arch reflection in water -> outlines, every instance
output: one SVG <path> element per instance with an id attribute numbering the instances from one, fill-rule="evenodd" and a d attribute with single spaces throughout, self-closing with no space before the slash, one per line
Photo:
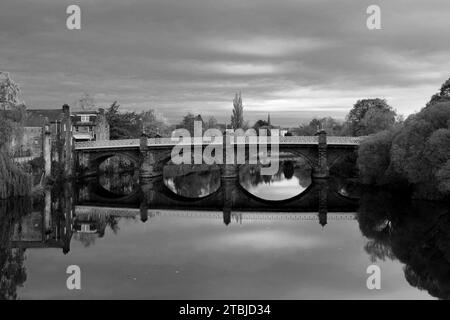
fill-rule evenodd
<path id="1" fill-rule="evenodd" d="M 165 166 L 163 170 L 164 183 L 167 188 L 178 195 L 189 198 L 201 198 L 216 192 L 220 187 L 220 166 L 194 165 L 169 165 Z"/>
<path id="2" fill-rule="evenodd" d="M 122 173 L 105 173 L 98 176 L 98 181 L 99 185 L 103 187 L 106 190 L 117 196 L 122 196 L 131 194 L 137 187 L 138 183 L 138 172 L 124 172 Z"/>
<path id="3" fill-rule="evenodd" d="M 292 198 L 304 192 L 312 183 L 311 176 L 311 168 L 306 162 L 300 159 L 300 161 L 293 159 L 295 160 L 281 160 L 278 171 L 274 176 L 260 175 L 261 165 L 245 165 L 240 168 L 239 177 L 241 186 L 252 194 L 262 199 L 275 201 L 278 200 L 283 200 Z"/>

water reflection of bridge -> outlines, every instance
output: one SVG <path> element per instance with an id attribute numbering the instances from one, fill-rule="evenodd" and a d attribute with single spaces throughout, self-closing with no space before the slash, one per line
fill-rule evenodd
<path id="1" fill-rule="evenodd" d="M 266 223 L 282 221 L 320 221 L 319 213 L 315 212 L 249 212 L 235 211 L 230 213 L 231 217 L 235 222 L 244 224 L 251 223 Z M 82 220 L 100 219 L 105 216 L 113 217 L 130 218 L 134 219 L 139 217 L 145 219 L 142 215 L 142 210 L 135 208 L 98 207 L 92 206 L 76 205 L 75 212 L 76 217 Z M 147 219 L 154 220 L 160 218 L 172 217 L 179 218 L 195 218 L 217 220 L 222 220 L 224 217 L 224 213 L 219 211 L 181 210 L 160 209 L 158 210 L 146 210 Z M 338 213 L 327 213 L 327 221 L 350 220 L 356 220 L 356 213 L 352 212 L 340 212 Z"/>
<path id="2" fill-rule="evenodd" d="M 220 211 L 227 210 L 234 211 L 281 212 L 352 212 L 356 210 L 358 205 L 358 200 L 344 195 L 341 191 L 342 187 L 336 180 L 313 180 L 312 184 L 303 192 L 289 199 L 273 201 L 260 198 L 246 190 L 240 183 L 237 176 L 221 180 L 219 189 L 208 195 L 200 198 L 189 198 L 175 193 L 166 186 L 162 179 L 154 179 L 136 187 L 130 195 L 119 196 L 106 190 L 95 180 L 80 187 L 78 199 L 80 205 L 109 206 L 113 204 L 122 207 L 144 207 L 152 209 L 201 210 Z"/>
<path id="3" fill-rule="evenodd" d="M 176 194 L 165 185 L 162 179 L 153 179 L 142 184 L 132 193 L 123 197 L 119 197 L 102 188 L 95 180 L 79 189 L 77 215 L 78 217 L 82 208 L 86 214 L 86 208 L 90 208 L 92 215 L 97 212 L 101 215 L 109 214 L 113 216 L 117 213 L 120 217 L 128 213 L 133 217 L 139 209 L 141 218 L 144 222 L 150 217 L 169 214 L 183 216 L 211 217 L 222 218 L 226 224 L 237 217 L 241 221 L 246 219 L 254 221 L 301 220 L 319 220 L 320 224 L 325 225 L 327 221 L 353 217 L 342 213 L 356 211 L 359 200 L 342 195 L 339 184 L 334 180 L 316 180 L 302 193 L 289 199 L 276 201 L 262 199 L 250 193 L 239 182 L 238 177 L 234 176 L 226 179 L 221 179 L 220 187 L 214 192 L 202 198 L 189 198 Z M 119 208 L 115 209 L 111 208 L 112 205 Z"/>
<path id="4" fill-rule="evenodd" d="M 83 236 L 102 237 L 107 227 L 117 222 L 115 218 L 138 218 L 144 222 L 152 222 L 165 217 L 211 219 L 222 220 L 224 224 L 237 223 L 272 223 L 284 221 L 318 221 L 323 227 L 328 221 L 345 220 L 354 220 L 359 200 L 346 197 L 339 193 L 339 186 L 334 180 L 316 180 L 302 193 L 290 199 L 279 201 L 272 201 L 261 199 L 250 193 L 241 186 L 236 177 L 221 179 L 221 186 L 217 191 L 203 198 L 191 199 L 177 195 L 166 187 L 161 179 L 154 179 L 135 187 L 135 191 L 128 196 L 118 197 L 103 189 L 95 183 L 76 188 L 68 184 L 62 188 L 46 190 L 41 207 L 26 214 L 15 224 L 9 243 L 12 248 L 61 248 L 65 254 L 70 251 L 70 243 L 73 235 L 79 238 Z"/>

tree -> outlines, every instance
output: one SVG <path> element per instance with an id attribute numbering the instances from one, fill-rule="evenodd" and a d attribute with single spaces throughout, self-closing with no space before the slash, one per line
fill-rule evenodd
<path id="1" fill-rule="evenodd" d="M 382 99 L 377 98 L 375 99 L 365 99 L 357 101 L 347 116 L 346 123 L 348 130 L 347 134 L 354 136 L 359 136 L 372 134 L 387 129 L 392 128 L 396 120 L 396 113 L 392 107 L 388 105 L 386 101 Z"/>
<path id="2" fill-rule="evenodd" d="M 445 164 L 436 172 L 436 177 L 438 181 L 438 187 L 441 192 L 445 194 L 449 194 L 450 192 L 450 160 L 447 160 Z"/>
<path id="3" fill-rule="evenodd" d="M 139 116 L 133 112 L 119 113 L 119 109 L 120 105 L 115 100 L 107 110 L 105 114 L 108 122 L 110 126 L 110 140 L 125 139 L 137 138 L 140 136 L 142 128 L 141 122 Z"/>
<path id="4" fill-rule="evenodd" d="M 440 96 L 442 97 L 446 97 L 450 98 L 450 78 L 446 80 L 441 87 L 440 92 Z"/>
<path id="5" fill-rule="evenodd" d="M 84 93 L 81 98 L 77 101 L 77 103 L 83 111 L 84 110 L 92 110 L 94 107 L 95 109 L 95 102 L 94 98 L 89 95 L 88 93 Z"/>
<path id="6" fill-rule="evenodd" d="M 170 129 L 165 118 L 152 109 L 142 112 L 138 114 L 134 112 L 119 112 L 120 105 L 115 100 L 106 111 L 106 117 L 110 127 L 110 140 L 123 139 L 139 138 L 144 131 L 149 137 L 162 137 L 170 135 Z"/>
<path id="7" fill-rule="evenodd" d="M 429 105 L 416 114 L 409 117 L 406 121 L 402 129 L 393 141 L 392 156 L 392 162 L 397 171 L 407 178 L 409 182 L 415 185 L 415 197 L 431 199 L 435 197 L 439 197 L 438 185 L 440 184 L 438 172 L 445 164 L 450 156 L 450 132 L 447 123 L 450 119 L 450 101 L 448 102 L 441 102 Z"/>
<path id="8" fill-rule="evenodd" d="M 4 72 L 0 71 L 0 106 L 3 110 L 7 110 L 14 109 L 19 102 L 18 98 L 19 92 L 20 94 L 20 89 L 17 83 L 16 83 L 10 78 L 9 73 Z"/>
<path id="9" fill-rule="evenodd" d="M 388 176 L 387 178 L 388 169 L 391 163 L 390 153 L 392 144 L 393 132 L 386 130 L 373 135 L 365 139 L 359 146 L 357 163 L 362 183 L 365 184 L 381 185 L 387 182 Z"/>
<path id="10" fill-rule="evenodd" d="M 430 100 L 427 104 L 427 107 L 433 104 L 441 102 L 450 101 L 450 78 L 444 82 L 441 87 L 439 92 L 433 95 Z"/>
<path id="11" fill-rule="evenodd" d="M 387 111 L 376 108 L 370 108 L 366 113 L 360 123 L 362 128 L 361 127 L 360 135 L 366 135 L 373 134 L 385 130 L 389 129 L 393 127 L 396 121 L 396 115 L 394 111 Z"/>
<path id="12" fill-rule="evenodd" d="M 234 99 L 233 100 L 233 112 L 231 118 L 231 127 L 234 129 L 244 128 L 243 107 L 241 93 L 237 94 L 236 94 Z"/>
<path id="13" fill-rule="evenodd" d="M 301 136 L 308 136 L 315 135 L 319 128 L 323 128 L 327 133 L 327 134 L 335 136 L 336 135 L 340 135 L 342 131 L 343 125 L 332 117 L 325 117 L 320 119 L 314 118 L 307 124 L 300 125 L 298 128 L 294 129 L 294 134 Z"/>
<path id="14" fill-rule="evenodd" d="M 145 131 L 148 136 L 153 137 L 160 137 L 168 135 L 168 126 L 165 119 L 161 115 L 157 114 L 155 110 L 151 109 L 140 114 L 143 130 Z"/>
<path id="15" fill-rule="evenodd" d="M 217 129 L 219 128 L 217 120 L 214 116 L 209 116 L 207 120 L 205 125 L 206 127 L 206 129 Z"/>
<path id="16" fill-rule="evenodd" d="M 450 159 L 450 130 L 449 126 L 450 116 L 450 101 L 430 104 L 418 113 L 410 116 L 402 125 L 379 133 L 366 139 L 360 146 L 358 153 L 358 164 L 360 171 L 360 176 L 363 183 L 370 184 L 392 185 L 399 189 L 399 182 L 403 181 L 407 182 L 404 186 L 411 185 L 413 189 L 413 197 L 423 199 L 440 199 L 450 196 L 448 159 Z"/>
<path id="17" fill-rule="evenodd" d="M 263 120 L 257 120 L 253 126 L 253 129 L 255 129 L 257 133 L 261 127 L 268 127 L 269 125 L 269 123 L 267 121 Z"/>
<path id="18" fill-rule="evenodd" d="M 182 128 L 187 129 L 190 133 L 191 136 L 194 137 L 194 124 L 196 121 L 200 121 L 202 124 L 202 129 L 204 132 L 204 123 L 202 118 L 200 114 L 196 116 L 190 112 L 188 112 L 183 118 L 180 124 L 176 126 L 178 127 L 176 128 Z"/>
<path id="19" fill-rule="evenodd" d="M 6 144 L 9 142 L 13 131 L 13 124 L 10 120 L 3 116 L 0 116 L 0 149 Z"/>

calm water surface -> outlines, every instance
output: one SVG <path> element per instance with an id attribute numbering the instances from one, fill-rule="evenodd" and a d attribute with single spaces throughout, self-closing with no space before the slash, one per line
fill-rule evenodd
<path id="1" fill-rule="evenodd" d="M 356 192 L 351 181 L 327 182 L 328 202 L 309 212 L 268 212 L 263 207 L 260 211 L 246 212 L 235 210 L 189 210 L 189 200 L 185 208 L 151 208 L 155 195 L 146 189 L 140 190 L 134 175 L 103 176 L 74 186 L 52 188 L 42 198 L 32 200 L 26 199 L 1 203 L 1 297 L 23 299 L 72 298 L 239 299 L 388 299 L 392 298 L 413 299 L 449 298 L 450 290 L 450 217 L 446 206 L 439 204 L 401 202 L 388 194 Z M 239 174 L 239 185 L 233 190 L 271 201 L 283 201 L 295 197 L 305 200 L 314 183 L 311 179 L 310 169 L 284 161 L 274 177 L 260 176 L 257 167 L 241 167 Z M 220 171 L 188 168 L 183 173 L 169 167 L 164 172 L 163 183 L 166 195 L 170 193 L 188 199 L 209 198 L 221 190 Z M 82 289 L 70 291 L 66 288 L 66 268 L 70 265 L 79 265 L 82 273 Z M 381 290 L 367 290 L 367 266 L 377 264 L 382 272 Z M 339 199 L 356 199 L 355 210 L 348 212 L 331 212 Z M 152 201 L 143 211 L 142 201 Z M 324 209 L 327 222 L 323 223 Z"/>

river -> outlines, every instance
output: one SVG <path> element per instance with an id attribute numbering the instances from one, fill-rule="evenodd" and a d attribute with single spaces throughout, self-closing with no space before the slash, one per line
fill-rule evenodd
<path id="1" fill-rule="evenodd" d="M 243 199 L 239 208 L 228 207 L 215 196 L 223 190 L 218 168 L 166 167 L 159 187 L 139 184 L 137 173 L 106 175 L 73 184 L 59 185 L 48 189 L 41 197 L 0 202 L 1 236 L 0 259 L 0 299 L 117 299 L 393 299 L 446 299 L 450 297 L 450 213 L 446 204 L 411 201 L 382 191 L 363 191 L 355 184 L 355 180 L 335 177 L 320 183 L 311 179 L 311 169 L 291 161 L 283 161 L 277 174 L 273 176 L 261 176 L 258 166 L 243 166 L 235 183 L 222 196 Z M 66 285 L 67 266 L 78 265 L 81 272 L 81 290 L 69 290 Z M 378 266 L 381 273 L 380 289 L 369 289 L 367 268 L 372 265 Z"/>

